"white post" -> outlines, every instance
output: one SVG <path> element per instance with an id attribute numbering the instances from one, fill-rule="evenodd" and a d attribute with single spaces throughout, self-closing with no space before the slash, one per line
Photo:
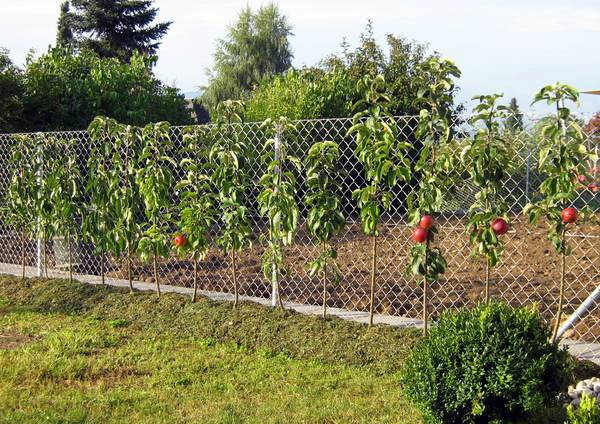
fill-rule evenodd
<path id="1" fill-rule="evenodd" d="M 36 245 L 37 247 L 37 276 L 42 278 L 46 265 L 43 259 L 43 251 L 42 249 L 46 247 L 43 244 L 43 240 L 39 238 L 40 226 L 40 219 L 41 218 L 37 217 L 37 230 L 38 236 Z M 38 163 L 37 176 L 37 180 L 38 188 L 41 186 L 42 182 L 43 148 L 43 144 L 39 142 L 38 147 L 38 155 L 37 159 Z M 38 136 L 39 137 L 43 136 L 40 133 Z"/>
<path id="2" fill-rule="evenodd" d="M 558 330 L 556 340 L 560 339 L 563 334 L 578 320 L 584 315 L 591 306 L 595 303 L 597 299 L 600 299 L 600 284 L 588 297 L 575 311 L 562 325 Z"/>
<path id="3" fill-rule="evenodd" d="M 274 262 L 272 265 L 272 277 L 271 275 L 272 292 L 271 303 L 272 307 L 277 307 L 279 300 L 279 279 L 277 266 Z M 275 161 L 279 162 L 281 158 L 281 129 L 279 125 L 277 125 L 276 130 L 274 148 L 274 157 Z M 276 166 L 275 173 L 279 175 L 279 181 L 281 178 L 281 170 L 280 166 Z M 278 240 L 272 240 L 272 242 L 280 243 Z"/>

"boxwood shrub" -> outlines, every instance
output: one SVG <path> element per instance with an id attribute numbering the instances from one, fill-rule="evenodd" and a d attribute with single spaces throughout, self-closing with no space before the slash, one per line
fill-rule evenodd
<path id="1" fill-rule="evenodd" d="M 431 330 L 428 336 L 417 343 L 406 362 L 401 375 L 403 389 L 406 395 L 421 411 L 427 423 L 506 423 L 525 418 L 554 403 L 559 392 L 565 390 L 571 378 L 573 366 L 571 358 L 565 350 L 549 342 L 550 332 L 537 311 L 533 309 L 511 307 L 501 303 L 492 303 L 456 313 L 445 313 Z"/>

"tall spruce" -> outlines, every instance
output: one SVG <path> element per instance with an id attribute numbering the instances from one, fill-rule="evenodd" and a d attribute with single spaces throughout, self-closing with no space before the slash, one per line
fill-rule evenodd
<path id="1" fill-rule="evenodd" d="M 281 14 L 277 6 L 273 4 L 269 4 L 260 8 L 256 13 L 249 6 L 242 10 L 236 23 L 228 29 L 228 33 L 224 39 L 218 40 L 212 69 L 208 70 L 209 82 L 201 98 L 202 105 L 209 110 L 214 109 L 218 103 L 227 99 L 241 99 L 266 77 L 282 73 L 291 67 L 292 54 L 289 39 L 292 34 L 292 28 L 285 16 Z"/>
<path id="2" fill-rule="evenodd" d="M 57 46 L 66 48 L 70 48 L 74 46 L 74 37 L 72 25 L 73 16 L 70 11 L 70 1 L 64 1 L 61 5 L 59 19 L 58 18 L 57 37 L 56 42 Z"/>
<path id="3" fill-rule="evenodd" d="M 152 7 L 153 0 L 71 0 L 72 11 L 61 14 L 62 21 L 70 24 L 77 48 L 93 50 L 102 57 L 116 57 L 126 62 L 132 57 L 133 52 L 137 50 L 146 55 L 154 55 L 158 48 L 160 41 L 169 29 L 171 22 L 165 22 L 154 24 L 159 8 Z"/>

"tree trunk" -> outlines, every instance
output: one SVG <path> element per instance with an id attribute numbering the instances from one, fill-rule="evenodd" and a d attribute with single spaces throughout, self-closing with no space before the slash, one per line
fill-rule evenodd
<path id="1" fill-rule="evenodd" d="M 102 284 L 105 285 L 105 278 L 104 267 L 105 257 L 104 253 L 101 253 L 100 257 L 101 255 L 100 269 Z"/>
<path id="2" fill-rule="evenodd" d="M 377 245 L 377 238 L 374 233 L 372 236 L 372 259 L 371 268 L 370 291 L 370 295 L 369 318 L 369 326 L 373 326 L 374 307 L 375 287 L 376 267 Z"/>
<path id="3" fill-rule="evenodd" d="M 557 342 L 557 336 L 560 325 L 564 300 L 565 284 L 566 259 L 566 255 L 564 251 L 565 247 L 565 238 L 566 228 L 563 228 L 561 236 L 562 241 L 563 251 L 561 254 L 561 272 L 560 277 L 559 300 L 558 307 L 552 337 L 552 342 Z"/>
<path id="4" fill-rule="evenodd" d="M 425 256 L 425 274 L 423 280 L 423 317 L 422 315 L 423 323 L 423 336 L 426 337 L 428 332 L 428 278 L 427 280 L 428 272 L 428 267 L 430 244 L 429 233 L 427 236 Z"/>
<path id="5" fill-rule="evenodd" d="M 237 307 L 239 299 L 238 287 L 237 278 L 236 257 L 234 248 L 231 252 L 232 268 L 233 277 L 234 293 L 234 301 L 233 306 L 234 310 Z"/>
<path id="6" fill-rule="evenodd" d="M 128 242 L 127 253 L 127 265 L 128 279 L 130 291 L 131 295 L 134 292 L 132 282 L 132 273 L 131 252 L 131 248 L 129 243 Z"/>
<path id="7" fill-rule="evenodd" d="M 48 272 L 47 255 L 47 251 L 46 240 L 44 237 L 42 241 L 43 245 L 43 259 L 44 267 L 45 277 L 48 278 Z"/>
<path id="8" fill-rule="evenodd" d="M 22 280 L 26 279 L 25 278 L 26 260 L 26 241 L 27 243 L 26 236 L 24 228 L 22 231 L 22 238 L 21 251 L 22 259 L 21 257 L 22 265 Z"/>
<path id="9" fill-rule="evenodd" d="M 322 315 L 323 313 L 323 318 L 326 318 L 327 312 L 327 261 L 325 257 L 324 261 L 323 274 L 323 308 Z M 326 248 L 326 244 L 324 242 L 323 244 L 323 252 L 324 252 Z"/>
<path id="10" fill-rule="evenodd" d="M 72 256 L 72 248 L 70 240 L 70 236 L 71 235 L 67 234 L 67 238 L 68 250 L 69 270 L 69 280 L 71 284 L 73 281 L 73 275 Z"/>
<path id="11" fill-rule="evenodd" d="M 160 288 L 159 276 L 158 274 L 157 257 L 158 253 L 157 252 L 157 247 L 155 243 L 154 247 L 153 260 L 153 266 L 155 282 L 156 287 L 157 295 L 160 298 L 161 293 Z"/>
<path id="12" fill-rule="evenodd" d="M 485 282 L 485 303 L 489 305 L 490 297 L 490 267 L 489 260 L 486 260 L 486 266 L 485 273 L 486 271 Z"/>
<path id="13" fill-rule="evenodd" d="M 198 259 L 193 256 L 192 256 L 194 264 L 193 273 L 193 290 L 192 303 L 196 302 L 197 298 L 198 277 Z"/>

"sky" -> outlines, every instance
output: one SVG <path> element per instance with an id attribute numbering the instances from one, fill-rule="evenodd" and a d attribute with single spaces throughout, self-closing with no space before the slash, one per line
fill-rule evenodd
<path id="1" fill-rule="evenodd" d="M 522 109 L 527 111 L 533 96 L 541 87 L 558 81 L 572 85 L 581 90 L 600 89 L 600 55 L 598 49 L 600 38 L 600 0 L 368 0 L 281 0 L 276 2 L 292 24 L 294 35 L 291 39 L 295 67 L 310 66 L 333 52 L 338 52 L 344 36 L 354 47 L 368 19 L 373 21 L 376 38 L 383 44 L 387 32 L 427 44 L 444 57 L 454 60 L 462 71 L 459 100 L 466 102 L 476 94 L 503 93 L 508 98 L 517 97 Z M 223 37 L 244 6 L 256 8 L 267 1 L 203 0 L 154 0 L 159 10 L 159 21 L 174 21 L 160 48 L 156 73 L 162 79 L 186 92 L 192 92 L 207 83 L 206 68 L 211 66 L 216 40 Z M 22 65 L 30 48 L 41 54 L 55 39 L 60 0 L 0 0 L 0 46 L 8 48 L 13 62 Z M 580 110 L 586 113 L 600 111 L 600 96 L 582 95 Z M 547 111 L 538 105 L 534 110 Z"/>

